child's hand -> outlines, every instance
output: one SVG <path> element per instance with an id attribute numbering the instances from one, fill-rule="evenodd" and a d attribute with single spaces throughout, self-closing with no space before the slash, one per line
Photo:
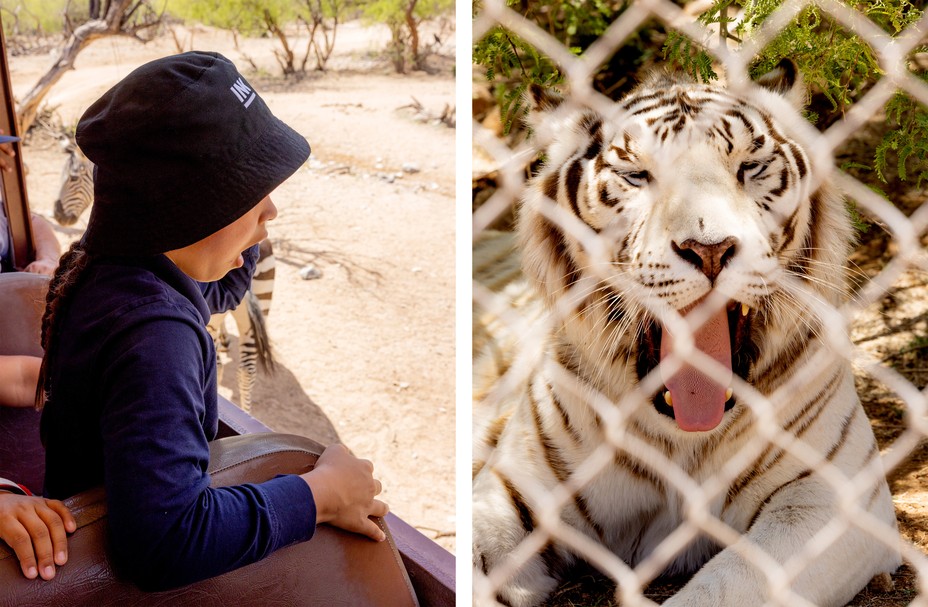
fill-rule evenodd
<path id="1" fill-rule="evenodd" d="M 356 458 L 343 445 L 337 444 L 327 448 L 319 458 L 314 469 L 302 476 L 310 486 L 315 500 L 317 512 L 317 524 L 326 522 L 343 529 L 365 535 L 378 541 L 386 539 L 384 532 L 368 516 L 384 516 L 389 510 L 384 502 L 373 498 L 381 492 L 382 488 L 380 481 L 373 478 L 373 464 L 369 461 Z"/>
<path id="2" fill-rule="evenodd" d="M 39 497 L 18 495 L 0 491 L 0 538 L 12 548 L 20 562 L 23 573 L 28 579 L 34 579 L 39 575 L 47 581 L 55 576 L 55 565 L 64 565 L 67 560 L 67 533 L 73 533 L 77 527 L 75 520 L 63 503 L 57 500 L 50 500 Z"/>

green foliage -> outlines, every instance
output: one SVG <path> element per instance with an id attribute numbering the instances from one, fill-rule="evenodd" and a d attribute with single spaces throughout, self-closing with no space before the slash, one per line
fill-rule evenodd
<path id="1" fill-rule="evenodd" d="M 782 58 L 790 58 L 797 64 L 813 96 L 820 95 L 829 103 L 821 112 L 808 111 L 807 118 L 823 127 L 840 117 L 882 74 L 873 51 L 865 41 L 849 33 L 832 20 L 826 17 L 813 5 L 803 9 L 794 21 L 767 45 L 751 66 L 751 76 L 756 77 L 770 71 Z M 928 173 L 928 111 L 899 92 L 886 106 L 887 121 L 894 127 L 884 135 L 874 154 L 873 167 L 881 180 L 886 181 L 890 161 L 887 155 L 890 151 L 896 153 L 895 173 L 904 181 L 912 174 L 907 168 L 913 165 L 918 187 Z M 748 36 L 781 4 L 782 0 L 717 0 L 699 19 L 704 25 L 717 25 L 721 34 L 737 40 Z M 897 34 L 921 17 L 921 10 L 908 0 L 864 0 L 853 6 L 891 35 Z M 705 73 L 704 67 L 711 59 L 703 49 L 694 49 L 689 41 L 678 34 L 669 37 L 663 51 L 667 59 L 704 81 L 714 79 L 713 75 Z M 742 18 L 732 31 L 727 32 L 732 20 L 727 16 L 731 6 L 744 8 Z"/>
<path id="2" fill-rule="evenodd" d="M 832 110 L 842 111 L 859 96 L 865 87 L 880 70 L 870 47 L 855 36 L 850 35 L 829 19 L 824 19 L 816 6 L 808 6 L 800 12 L 799 16 L 770 43 L 755 60 L 751 70 L 752 76 L 757 77 L 769 71 L 783 58 L 790 58 L 795 62 L 813 91 L 822 93 L 830 102 Z M 717 0 L 713 7 L 701 15 L 698 21 L 708 26 L 718 25 L 721 33 L 736 41 L 748 36 L 779 6 L 780 0 L 762 0 L 758 2 L 745 2 L 742 20 L 729 32 L 728 27 L 733 21 L 727 14 L 732 5 L 740 6 L 741 2 L 729 0 Z M 714 74 L 707 77 L 704 71 L 697 71 L 694 66 L 701 67 L 711 62 L 709 55 L 701 48 L 692 49 L 692 44 L 687 38 L 685 52 L 680 51 L 682 35 L 669 36 L 664 49 L 665 57 L 705 81 L 715 79 Z M 904 14 L 890 15 L 889 23 L 902 23 Z M 919 11 L 912 9 L 907 14 L 917 18 Z M 875 14 L 882 17 L 885 10 Z"/>
<path id="3" fill-rule="evenodd" d="M 60 33 L 63 29 L 64 22 L 62 17 L 68 0 L 0 0 L 0 6 L 2 10 L 3 30 L 6 35 L 17 34 L 53 34 Z"/>
<path id="4" fill-rule="evenodd" d="M 810 89 L 810 105 L 803 115 L 822 129 L 836 121 L 883 75 L 873 51 L 867 43 L 846 30 L 811 3 L 760 52 L 750 68 L 753 78 L 766 73 L 784 58 L 794 60 Z M 520 98 L 531 83 L 554 88 L 564 81 L 556 65 L 510 33 L 496 26 L 474 46 L 474 61 L 483 67 L 501 106 L 507 129 L 525 112 Z M 885 107 L 889 129 L 875 151 L 871 168 L 883 182 L 893 174 L 904 180 L 915 180 L 917 187 L 928 177 L 928 110 L 899 92 Z M 519 3 L 510 0 L 510 5 L 521 7 L 524 15 L 564 43 L 575 55 L 583 52 L 627 6 L 622 2 L 566 0 L 543 0 Z M 612 62 L 602 68 L 612 81 L 647 64 L 647 59 L 634 60 L 634 53 L 644 57 L 658 45 L 665 60 L 704 82 L 717 79 L 711 56 L 697 43 L 677 31 L 663 31 L 660 25 L 645 24 L 617 55 L 632 47 L 621 63 Z M 735 44 L 751 37 L 784 0 L 714 0 L 698 20 Z M 921 18 L 921 0 L 859 0 L 847 3 L 893 36 Z M 602 93 L 613 94 L 606 79 L 599 76 L 594 84 Z"/>
<path id="5" fill-rule="evenodd" d="M 405 14 L 410 4 L 414 5 L 412 13 L 416 19 L 422 20 L 429 19 L 454 12 L 454 0 L 417 0 L 413 2 L 409 0 L 367 0 L 359 4 L 364 19 L 369 23 L 391 23 L 405 20 Z"/>
<path id="6" fill-rule="evenodd" d="M 494 95 L 500 105 L 506 133 L 525 115 L 524 94 L 530 85 L 535 84 L 556 90 L 563 81 L 563 76 L 551 60 L 510 32 L 498 26 L 490 30 L 474 47 L 474 62 L 483 67 L 488 81 L 492 82 Z M 578 55 L 601 34 L 628 7 L 628 2 L 600 0 L 539 0 L 523 4 L 526 8 L 525 16 L 562 42 L 573 54 Z M 475 10 L 479 10 L 479 2 L 475 2 Z M 509 0 L 511 6 L 516 0 Z"/>
<path id="7" fill-rule="evenodd" d="M 855 234 L 859 236 L 870 231 L 871 223 L 859 211 L 856 205 L 848 201 L 847 205 L 846 205 Z"/>
<path id="8" fill-rule="evenodd" d="M 431 45 L 420 40 L 418 28 L 421 22 L 454 13 L 454 0 L 362 0 L 360 6 L 362 17 L 368 23 L 382 23 L 387 25 L 391 34 L 391 40 L 387 49 L 397 72 L 401 73 L 405 72 L 407 63 L 411 63 L 415 68 L 420 69 Z"/>
<path id="9" fill-rule="evenodd" d="M 880 178 L 886 182 L 885 172 L 889 166 L 887 154 L 890 150 L 896 153 L 896 172 L 901 180 L 906 180 L 913 174 L 916 181 L 916 188 L 920 188 L 923 179 L 928 178 L 928 114 L 923 106 L 917 104 L 903 93 L 897 93 L 888 103 L 886 107 L 887 122 L 892 128 L 884 137 L 876 149 L 876 158 L 875 167 Z M 909 166 L 913 168 L 910 173 Z"/>
<path id="10" fill-rule="evenodd" d="M 267 33 L 267 22 L 265 12 L 275 23 L 282 24 L 290 23 L 296 20 L 300 4 L 291 0 L 167 0 L 167 12 L 180 18 L 224 29 L 235 30 L 246 35 L 262 35 Z"/>
<path id="11" fill-rule="evenodd" d="M 674 64 L 679 66 L 696 80 L 706 82 L 717 79 L 718 75 L 712 68 L 712 61 L 710 56 L 687 37 L 677 31 L 670 31 L 664 49 L 664 58 Z"/>
<path id="12" fill-rule="evenodd" d="M 322 70 L 333 50 L 338 23 L 342 18 L 347 3 L 343 0 L 167 0 L 166 10 L 171 14 L 186 21 L 194 21 L 248 35 L 268 36 L 275 39 L 279 48 L 274 50 L 275 59 L 286 77 L 305 72 L 310 55 L 316 55 L 316 68 Z M 309 39 L 301 59 L 297 55 L 297 44 L 304 45 L 298 38 L 302 33 L 304 27 Z"/>
<path id="13" fill-rule="evenodd" d="M 509 132 L 514 121 L 521 118 L 525 113 L 524 98 L 528 86 L 534 83 L 555 91 L 563 81 L 563 77 L 555 65 L 545 56 L 519 38 L 500 27 L 494 27 L 474 49 L 474 62 L 484 66 L 487 80 L 494 83 L 494 95 L 499 103 L 504 121 L 505 133 Z"/>

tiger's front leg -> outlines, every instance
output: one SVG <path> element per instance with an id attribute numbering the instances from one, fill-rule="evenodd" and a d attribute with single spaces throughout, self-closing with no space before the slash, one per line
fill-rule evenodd
<path id="1" fill-rule="evenodd" d="M 490 468 L 486 466 L 474 480 L 473 531 L 473 562 L 475 570 L 487 574 L 504 561 L 531 531 L 534 526 L 533 514 L 525 500 L 514 486 Z M 557 588 L 559 581 L 551 566 L 551 560 L 568 558 L 566 554 L 555 554 L 555 548 L 549 545 L 546 549 L 531 556 L 513 577 L 509 578 L 498 592 L 498 598 L 511 607 L 531 607 L 539 604 Z"/>
<path id="2" fill-rule="evenodd" d="M 865 587 L 874 576 L 881 573 L 892 573 L 900 564 L 899 553 L 859 528 L 851 526 L 821 554 L 814 555 L 792 582 L 791 590 L 818 607 L 843 606 Z M 838 498 L 829 484 L 813 475 L 792 482 L 780 488 L 763 508 L 744 537 L 781 564 L 801 553 L 813 536 L 838 515 Z M 664 603 L 665 607 L 737 607 L 766 604 L 771 596 L 768 578 L 760 567 L 731 548 L 727 548 L 713 558 L 673 597 Z M 880 478 L 880 486 L 860 498 L 861 505 L 883 521 L 893 521 L 892 528 L 887 524 L 887 532 L 897 536 L 891 499 L 887 484 Z"/>

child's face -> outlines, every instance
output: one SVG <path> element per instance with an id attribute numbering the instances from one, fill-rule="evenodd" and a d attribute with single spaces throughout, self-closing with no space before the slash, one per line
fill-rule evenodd
<path id="1" fill-rule="evenodd" d="M 183 272 L 195 280 L 205 282 L 218 280 L 231 270 L 245 263 L 240 253 L 267 237 L 267 231 L 264 224 L 277 216 L 277 209 L 268 195 L 252 209 L 237 220 L 218 231 L 191 245 L 165 253 Z"/>

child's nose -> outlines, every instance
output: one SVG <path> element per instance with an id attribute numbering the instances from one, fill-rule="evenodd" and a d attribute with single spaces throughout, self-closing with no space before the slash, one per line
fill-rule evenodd
<path id="1" fill-rule="evenodd" d="M 262 211 L 261 216 L 263 222 L 270 221 L 276 218 L 278 213 L 277 209 L 275 205 L 269 196 L 264 200 L 265 207 Z"/>

